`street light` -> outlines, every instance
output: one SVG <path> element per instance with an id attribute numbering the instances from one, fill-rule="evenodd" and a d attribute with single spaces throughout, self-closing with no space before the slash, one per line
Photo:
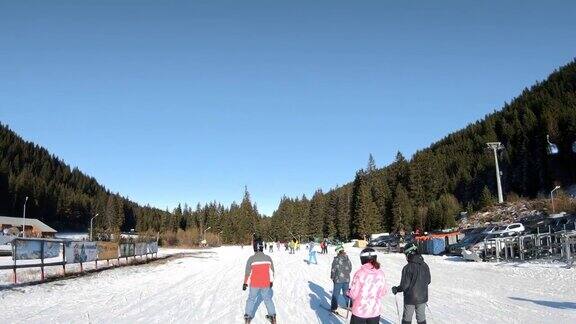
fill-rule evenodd
<path id="1" fill-rule="evenodd" d="M 548 154 L 553 155 L 554 155 L 558 154 L 559 151 L 557 145 L 553 143 L 550 142 L 549 135 L 547 135 L 548 149 Z"/>
<path id="2" fill-rule="evenodd" d="M 93 230 L 93 220 L 98 216 L 100 215 L 97 212 L 95 216 L 91 218 L 90 223 L 90 241 L 92 241 L 93 235 L 92 236 Z"/>
<path id="3" fill-rule="evenodd" d="M 204 230 L 203 236 L 203 240 L 207 239 L 205 237 L 206 231 L 210 229 L 211 227 L 211 226 L 207 228 Z"/>
<path id="4" fill-rule="evenodd" d="M 23 210 L 23 226 L 22 228 L 23 238 L 25 238 L 25 231 L 26 215 L 26 205 L 28 200 L 28 196 L 26 196 Z"/>
<path id="5" fill-rule="evenodd" d="M 552 208 L 552 212 L 554 215 L 555 211 L 553 197 L 553 195 L 554 191 L 555 191 L 561 188 L 560 186 L 556 186 L 550 193 Z"/>
<path id="6" fill-rule="evenodd" d="M 493 150 L 496 168 L 497 190 L 498 188 L 498 200 L 500 204 L 503 203 L 503 196 L 500 176 L 501 176 L 499 168 L 498 160 L 497 151 L 503 149 L 503 145 L 499 142 L 490 142 L 486 144 L 488 145 L 488 147 Z"/>

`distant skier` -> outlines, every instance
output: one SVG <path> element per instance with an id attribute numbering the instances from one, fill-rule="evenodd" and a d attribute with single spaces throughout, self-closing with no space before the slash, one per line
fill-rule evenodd
<path id="1" fill-rule="evenodd" d="M 401 281 L 399 286 L 392 287 L 392 291 L 395 295 L 399 292 L 403 292 L 404 296 L 404 304 L 402 324 L 409 324 L 412 320 L 414 312 L 416 313 L 416 319 L 418 324 L 426 324 L 426 319 L 425 308 L 428 301 L 428 286 L 431 282 L 431 277 L 429 267 L 424 261 L 423 257 L 419 254 L 417 247 L 414 243 L 408 243 L 404 248 L 404 253 L 408 262 L 408 264 L 403 267 Z"/>
<path id="2" fill-rule="evenodd" d="M 317 264 L 317 260 L 316 256 L 315 245 L 314 241 L 311 238 L 309 245 L 309 251 L 308 264 L 310 264 L 314 259 L 314 264 Z"/>
<path id="3" fill-rule="evenodd" d="M 267 309 L 268 313 L 266 317 L 272 324 L 276 324 L 276 313 L 274 304 L 272 299 L 273 293 L 272 288 L 273 284 L 274 266 L 271 258 L 263 253 L 264 245 L 261 239 L 256 238 L 253 243 L 253 247 L 255 254 L 248 259 L 246 264 L 244 284 L 242 289 L 246 290 L 248 286 L 248 281 L 250 281 L 250 286 L 249 295 L 246 304 L 244 318 L 246 323 L 250 323 L 256 312 L 256 307 L 260 300 L 263 300 Z"/>
<path id="4" fill-rule="evenodd" d="M 273 253 L 273 245 L 274 247 L 273 243 L 270 243 L 268 247 L 269 247 L 269 252 L 272 253 Z"/>
<path id="5" fill-rule="evenodd" d="M 323 254 L 328 254 L 328 243 L 326 239 L 323 242 Z"/>
<path id="6" fill-rule="evenodd" d="M 350 260 L 345 251 L 343 246 L 340 243 L 335 249 L 337 256 L 333 260 L 331 268 L 331 278 L 334 284 L 331 302 L 331 311 L 335 312 L 338 308 L 338 299 L 341 294 L 345 297 L 346 304 L 350 306 L 349 297 L 345 295 L 349 288 L 350 278 L 350 274 L 352 269 L 352 265 Z"/>
<path id="7" fill-rule="evenodd" d="M 348 295 L 353 301 L 352 311 L 351 324 L 378 324 L 380 319 L 382 300 L 386 293 L 385 277 L 383 272 L 380 268 L 377 258 L 376 252 L 371 248 L 367 248 L 361 251 L 360 256 L 362 266 L 355 274 L 351 284 Z"/>

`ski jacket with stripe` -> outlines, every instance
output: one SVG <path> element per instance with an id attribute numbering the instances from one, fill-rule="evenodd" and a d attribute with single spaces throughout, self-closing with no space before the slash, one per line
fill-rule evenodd
<path id="1" fill-rule="evenodd" d="M 349 289 L 348 296 L 353 300 L 352 314 L 361 318 L 370 318 L 378 316 L 381 314 L 382 299 L 386 293 L 386 286 L 384 272 L 379 269 L 375 269 L 371 263 L 365 263 L 355 274 Z"/>
<path id="2" fill-rule="evenodd" d="M 274 270 L 272 259 L 267 255 L 262 252 L 257 252 L 247 260 L 245 271 L 245 276 L 244 283 L 247 284 L 250 280 L 250 287 L 257 288 L 269 288 L 270 284 L 273 280 Z"/>
<path id="3" fill-rule="evenodd" d="M 408 264 L 403 267 L 401 281 L 398 287 L 398 292 L 403 292 L 404 296 L 404 304 L 411 305 L 416 305 L 428 302 L 428 286 L 431 282 L 431 277 L 429 268 L 420 254 L 415 254 L 408 259 Z"/>

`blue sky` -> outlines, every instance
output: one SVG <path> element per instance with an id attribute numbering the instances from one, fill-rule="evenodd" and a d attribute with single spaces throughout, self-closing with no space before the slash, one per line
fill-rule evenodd
<path id="1" fill-rule="evenodd" d="M 43 146 L 73 166 L 98 179 L 105 186 L 140 203 L 171 209 L 179 202 L 194 204 L 215 200 L 228 204 L 241 198 L 245 184 L 262 212 L 271 215 L 282 195 L 297 196 L 351 181 L 356 170 L 365 166 L 369 153 L 373 154 L 379 167 L 388 164 L 399 150 L 407 156 L 499 108 L 526 88 L 576 57 L 576 1 L 170 1 L 57 1 L 0 1 L 0 120 L 26 139 Z"/>

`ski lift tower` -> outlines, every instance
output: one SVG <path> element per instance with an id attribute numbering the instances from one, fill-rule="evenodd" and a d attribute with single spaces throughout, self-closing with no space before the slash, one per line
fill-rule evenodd
<path id="1" fill-rule="evenodd" d="M 501 174 L 499 168 L 498 157 L 497 153 L 499 149 L 500 150 L 504 148 L 504 146 L 499 142 L 491 142 L 487 143 L 488 148 L 492 149 L 494 154 L 496 170 L 497 187 L 498 191 L 498 201 L 500 204 L 503 203 L 503 196 L 501 182 Z"/>

